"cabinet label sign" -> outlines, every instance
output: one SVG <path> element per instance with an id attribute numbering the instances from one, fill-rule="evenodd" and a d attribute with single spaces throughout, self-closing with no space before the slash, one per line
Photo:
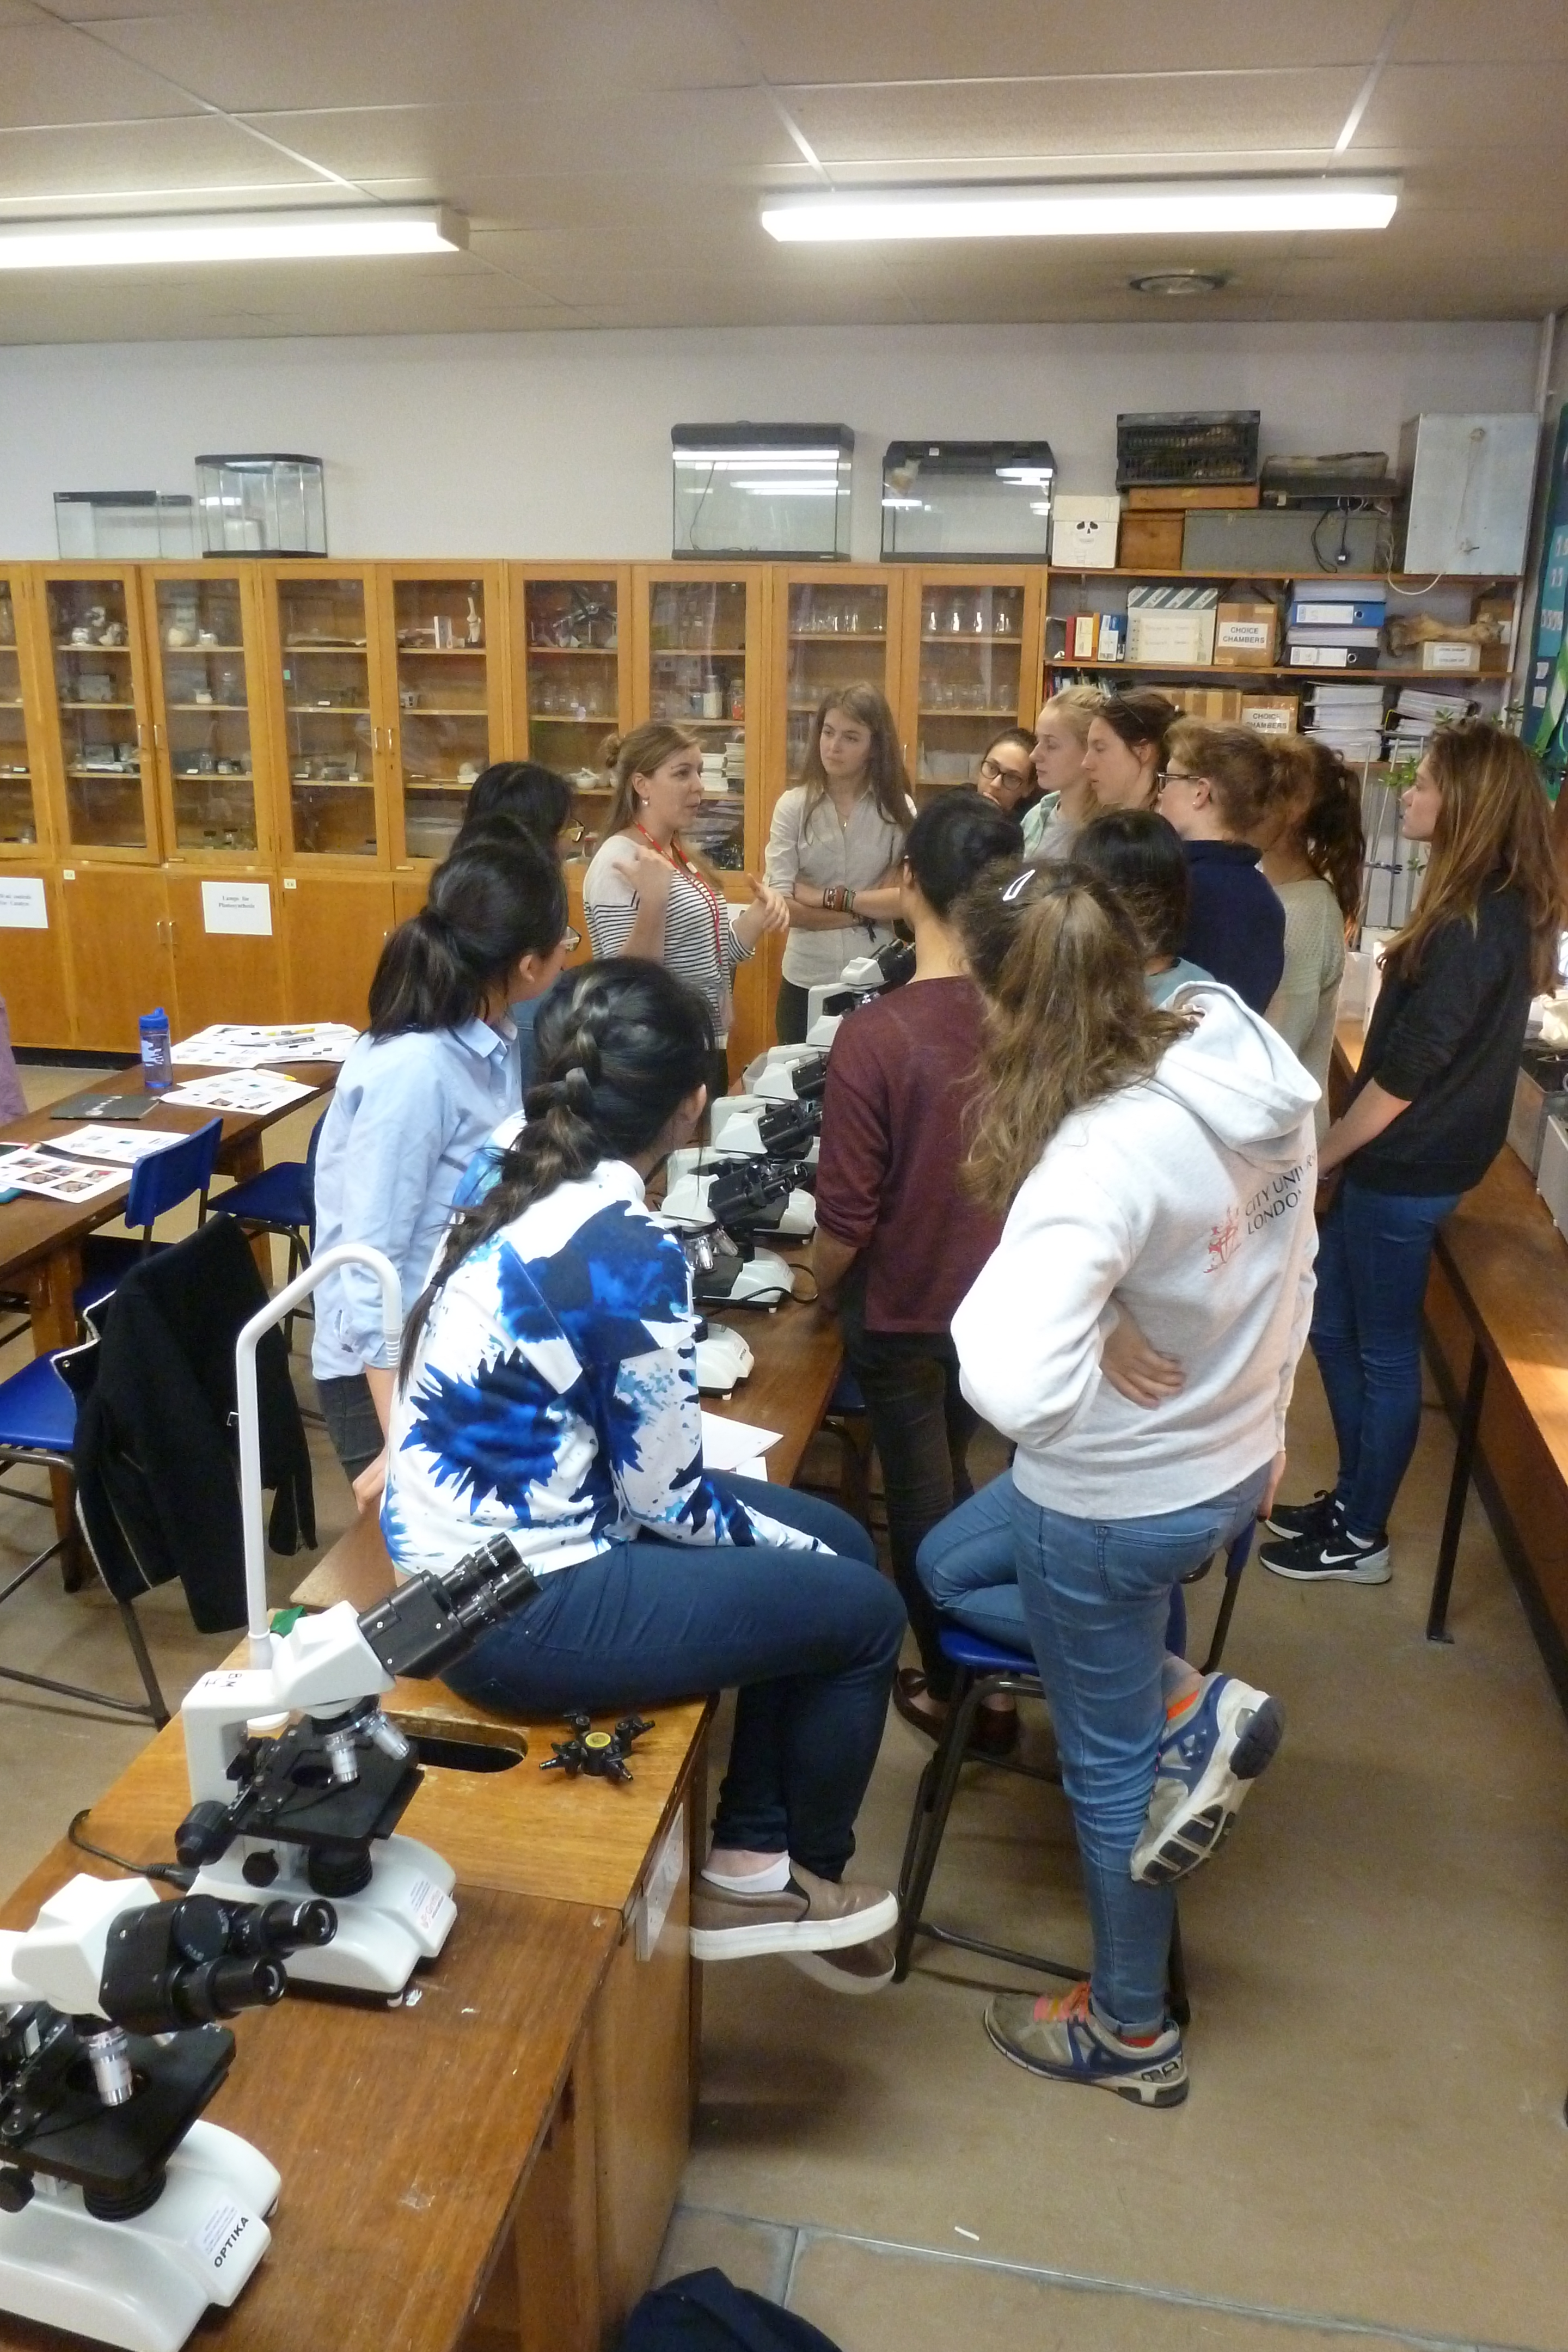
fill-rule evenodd
<path id="1" fill-rule="evenodd" d="M 203 880 L 201 887 L 205 931 L 209 935 L 224 934 L 271 937 L 273 929 L 269 884 Z"/>
<path id="2" fill-rule="evenodd" d="M 44 883 L 42 878 L 7 875 L 0 877 L 0 928 L 47 930 L 48 923 Z"/>

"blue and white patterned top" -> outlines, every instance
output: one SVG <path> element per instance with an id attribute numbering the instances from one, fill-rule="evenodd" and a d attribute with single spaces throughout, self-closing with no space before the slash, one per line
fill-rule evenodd
<path id="1" fill-rule="evenodd" d="M 820 1549 L 799 1532 L 744 1508 L 714 1487 L 704 1475 L 689 1272 L 679 1243 L 646 1209 L 641 1178 L 625 1162 L 605 1160 L 588 1179 L 559 1187 L 471 1254 L 451 1276 L 433 1307 L 408 1383 L 395 1403 L 382 1527 L 400 1573 L 441 1573 L 497 1532 L 506 1531 L 537 1574 L 569 1567 L 644 1532 L 686 1546 L 766 1545 Z"/>

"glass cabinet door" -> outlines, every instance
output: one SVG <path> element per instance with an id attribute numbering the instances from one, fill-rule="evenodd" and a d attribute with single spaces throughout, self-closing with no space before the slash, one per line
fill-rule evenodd
<path id="1" fill-rule="evenodd" d="M 661 577 L 648 582 L 648 717 L 674 722 L 696 735 L 702 745 L 704 806 L 699 817 L 683 829 L 686 838 L 715 866 L 737 871 L 743 866 L 747 751 L 749 582 L 737 578 L 674 580 Z"/>
<path id="2" fill-rule="evenodd" d="M 787 591 L 787 611 L 785 783 L 800 782 L 815 713 L 827 692 L 858 683 L 869 683 L 892 700 L 889 661 L 889 587 L 885 582 L 858 584 L 816 581 L 790 584 Z"/>
<path id="3" fill-rule="evenodd" d="M 255 852 L 258 845 L 257 781 L 242 583 L 238 576 L 214 572 L 176 578 L 157 575 L 153 582 L 153 663 L 161 691 L 163 743 L 171 793 L 174 853 Z"/>
<path id="4" fill-rule="evenodd" d="M 19 614 L 20 583 L 0 574 L 0 851 L 36 844 L 39 841 L 38 794 L 26 734 L 23 694 Z"/>
<path id="5" fill-rule="evenodd" d="M 363 578 L 281 574 L 276 582 L 287 770 L 293 851 L 299 855 L 376 858 L 380 848 L 374 777 L 375 740 L 372 721 L 367 586 Z"/>
<path id="6" fill-rule="evenodd" d="M 439 859 L 447 854 L 460 824 L 468 789 L 492 758 L 492 700 L 490 688 L 491 614 L 484 578 L 397 578 L 393 583 L 397 712 L 398 776 L 402 794 L 405 855 L 413 859 Z"/>
<path id="7" fill-rule="evenodd" d="M 1034 692 L 1034 679 L 1024 688 L 1024 656 L 1030 635 L 1027 591 L 1022 586 L 925 581 L 920 582 L 915 778 L 917 787 L 973 782 L 986 744 L 1001 729 L 1020 723 L 1021 706 Z"/>
<path id="8" fill-rule="evenodd" d="M 529 577 L 521 584 L 525 712 L 529 756 L 565 775 L 576 787 L 580 799 L 604 798 L 606 784 L 599 756 L 606 734 L 620 729 L 621 626 L 619 583 L 614 578 L 544 579 Z M 589 807 L 578 813 L 587 822 L 599 813 Z"/>
<path id="9" fill-rule="evenodd" d="M 147 853 L 153 848 L 149 800 L 143 781 L 143 728 L 138 705 L 138 668 L 130 576 L 49 577 L 45 589 L 53 688 L 58 714 L 68 836 L 70 846 L 85 851 L 105 849 Z"/>

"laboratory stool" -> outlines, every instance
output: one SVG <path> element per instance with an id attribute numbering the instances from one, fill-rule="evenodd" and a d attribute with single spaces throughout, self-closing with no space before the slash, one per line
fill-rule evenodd
<path id="1" fill-rule="evenodd" d="M 58 1367 L 59 1361 L 89 1351 L 79 1349 L 37 1356 L 0 1385 L 0 1470 L 21 1466 L 60 1472 L 72 1476 L 77 1402 Z M 0 1678 L 73 1698 L 163 1727 L 170 1718 L 142 1629 L 130 1601 L 117 1598 L 116 1606 L 147 1697 L 141 1703 L 7 1666 L 0 1666 Z M 0 1589 L 1 1606 L 49 1561 L 66 1552 L 68 1538 L 58 1535 Z M 52 1511 L 52 1498 L 13 1486 L 0 1486 L 0 1493 Z"/>
<path id="2" fill-rule="evenodd" d="M 955 1682 L 941 1738 L 921 1776 L 901 1863 L 898 1890 L 900 1916 L 895 1958 L 895 1982 L 906 1979 L 917 1935 L 1019 1967 L 1079 1981 L 1084 1968 L 997 1945 L 926 1919 L 925 1903 L 979 1708 L 992 1696 L 1043 1699 L 1042 1685 L 1032 1654 L 1003 1647 L 949 1622 L 940 1632 L 941 1649 L 955 1670 Z M 1249 1521 L 1225 1553 L 1225 1591 L 1202 1673 L 1216 1672 L 1255 1530 Z M 1178 1916 L 1173 1919 L 1168 1978 L 1171 2011 L 1184 2025 L 1189 2011 Z M 986 1758 L 984 1766 L 1060 1786 L 1058 1771 L 1005 1758 Z M 1172 1601 L 1173 1617 L 1183 1599 L 1180 1587 Z M 1183 1582 L 1196 1582 L 1212 1562 Z"/>
<path id="3" fill-rule="evenodd" d="M 170 1147 L 146 1154 L 134 1165 L 123 1215 L 126 1224 L 142 1227 L 141 1239 L 89 1234 L 82 1247 L 83 1281 L 76 1289 L 74 1305 L 80 1318 L 110 1295 L 126 1273 L 153 1251 L 153 1228 L 159 1217 L 194 1194 L 198 1196 L 198 1225 L 205 1221 L 210 1183 L 222 1135 L 223 1120 L 216 1117 Z"/>

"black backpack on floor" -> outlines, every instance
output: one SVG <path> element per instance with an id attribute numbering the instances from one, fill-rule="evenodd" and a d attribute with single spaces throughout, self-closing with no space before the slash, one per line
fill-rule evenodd
<path id="1" fill-rule="evenodd" d="M 618 2352 L 838 2352 L 838 2348 L 815 2326 L 774 2303 L 734 2284 L 721 2270 L 711 2268 L 685 2275 L 643 2295 L 629 2316 Z"/>

